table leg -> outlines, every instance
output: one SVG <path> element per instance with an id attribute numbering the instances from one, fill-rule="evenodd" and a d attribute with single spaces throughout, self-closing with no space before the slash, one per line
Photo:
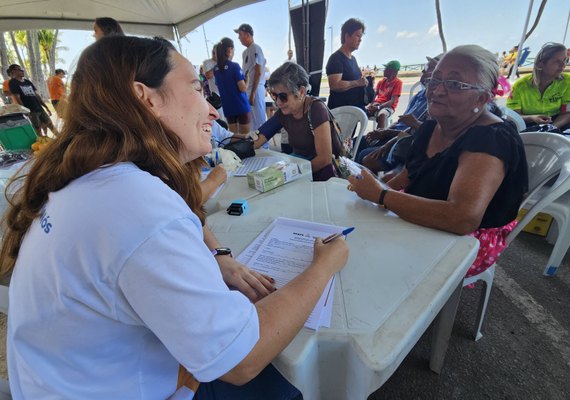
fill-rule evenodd
<path id="1" fill-rule="evenodd" d="M 462 280 L 458 286 L 440 311 L 434 322 L 432 337 L 430 363 L 430 369 L 439 374 L 442 368 L 453 326 L 463 284 Z"/>

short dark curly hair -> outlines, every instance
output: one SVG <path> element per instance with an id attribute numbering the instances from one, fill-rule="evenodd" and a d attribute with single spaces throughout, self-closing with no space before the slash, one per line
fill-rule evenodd
<path id="1" fill-rule="evenodd" d="M 365 30 L 365 26 L 364 23 L 360 20 L 356 18 L 351 18 L 344 22 L 341 28 L 341 44 L 345 44 L 345 38 L 346 34 L 351 35 L 355 32 L 361 29 L 364 34 Z"/>

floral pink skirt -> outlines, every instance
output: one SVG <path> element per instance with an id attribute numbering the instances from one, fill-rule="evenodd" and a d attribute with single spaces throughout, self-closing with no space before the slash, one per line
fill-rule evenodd
<path id="1" fill-rule="evenodd" d="M 480 247 L 476 259 L 467 272 L 466 277 L 476 275 L 484 271 L 495 263 L 498 257 L 507 246 L 506 239 L 507 235 L 515 228 L 518 222 L 514 220 L 509 223 L 501 227 L 491 228 L 482 228 L 468 235 L 478 239 L 480 243 Z"/>

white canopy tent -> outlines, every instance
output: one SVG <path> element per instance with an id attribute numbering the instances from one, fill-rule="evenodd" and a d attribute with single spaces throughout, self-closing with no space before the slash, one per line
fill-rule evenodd
<path id="1" fill-rule="evenodd" d="M 0 31 L 5 31 L 35 29 L 68 29 L 91 30 L 95 17 L 111 17 L 120 22 L 126 33 L 152 36 L 156 35 L 169 39 L 178 39 L 210 19 L 225 12 L 264 0 L 94 0 L 0 0 Z"/>

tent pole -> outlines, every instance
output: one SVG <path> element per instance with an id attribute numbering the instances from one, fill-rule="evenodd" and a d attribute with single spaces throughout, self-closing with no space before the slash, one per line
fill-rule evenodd
<path id="1" fill-rule="evenodd" d="M 292 27 L 291 16 L 291 2 L 292 1 L 288 0 L 288 10 L 289 24 L 288 43 L 288 50 L 292 49 L 291 44 Z"/>
<path id="2" fill-rule="evenodd" d="M 211 57 L 208 46 L 208 42 L 205 30 L 205 24 L 202 24 L 203 32 L 203 34 L 205 42 L 207 54 L 207 58 L 209 58 Z"/>
<path id="3" fill-rule="evenodd" d="M 512 83 L 515 79 L 518 68 L 518 63 L 520 59 L 522 50 L 523 50 L 523 45 L 525 41 L 525 38 L 533 6 L 534 0 L 530 0 L 528 10 L 524 27 L 518 49 L 517 54 L 513 68 L 510 75 L 507 79 Z"/>
<path id="4" fill-rule="evenodd" d="M 566 26 L 564 35 L 562 43 L 563 44 L 565 45 L 566 39 L 567 34 L 570 21 L 570 9 L 569 11 Z"/>
<path id="5" fill-rule="evenodd" d="M 174 37 L 178 45 L 179 51 L 181 55 L 182 53 L 181 40 L 179 32 L 177 25 L 174 25 L 173 29 L 174 33 Z"/>
<path id="6" fill-rule="evenodd" d="M 305 65 L 306 71 L 310 73 L 311 68 L 310 67 L 310 51 L 309 46 L 310 48 L 310 2 L 311 1 L 307 0 L 306 5 L 306 13 L 305 36 L 306 40 L 305 45 Z"/>

